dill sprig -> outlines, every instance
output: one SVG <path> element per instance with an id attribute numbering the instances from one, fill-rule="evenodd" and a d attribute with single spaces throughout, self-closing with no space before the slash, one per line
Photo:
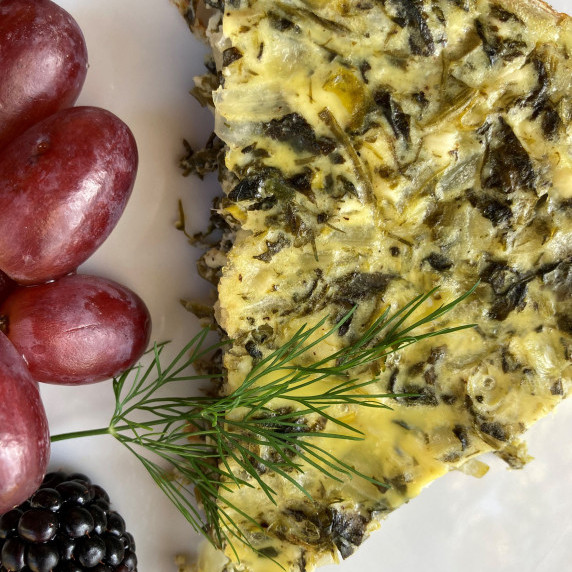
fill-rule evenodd
<path id="1" fill-rule="evenodd" d="M 109 427 L 54 436 L 52 442 L 74 437 L 111 434 L 139 459 L 157 484 L 196 530 L 204 535 L 216 546 L 232 545 L 235 539 L 249 544 L 246 535 L 230 513 L 235 512 L 256 527 L 258 522 L 233 503 L 231 493 L 237 487 L 259 487 L 274 504 L 277 493 L 261 475 L 266 472 L 281 476 L 310 498 L 309 494 L 296 477 L 308 465 L 337 482 L 353 475 L 383 487 L 387 485 L 349 465 L 320 446 L 318 439 L 362 440 L 362 433 L 333 414 L 331 408 L 337 404 L 384 409 L 388 399 L 401 397 L 394 394 L 369 393 L 362 390 L 376 383 L 376 378 L 363 380 L 351 377 L 351 371 L 382 359 L 392 353 L 421 340 L 473 327 L 465 325 L 419 332 L 419 328 L 431 324 L 472 294 L 476 285 L 468 292 L 410 324 L 409 320 L 434 293 L 436 289 L 417 297 L 391 315 L 389 308 L 352 344 L 315 361 L 301 365 L 300 358 L 334 334 L 352 316 L 355 308 L 327 332 L 319 335 L 327 317 L 311 327 L 303 326 L 282 346 L 254 364 L 241 385 L 226 396 L 162 397 L 162 390 L 173 383 L 222 378 L 222 374 L 189 374 L 192 368 L 226 343 L 207 343 L 208 327 L 202 330 L 164 367 L 162 363 L 163 343 L 153 346 L 151 364 L 134 367 L 113 380 L 115 408 Z M 324 380 L 330 385 L 324 391 Z M 273 455 L 263 455 L 270 449 Z"/>

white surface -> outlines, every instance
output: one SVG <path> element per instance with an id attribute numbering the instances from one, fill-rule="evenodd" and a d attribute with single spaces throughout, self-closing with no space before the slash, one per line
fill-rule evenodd
<path id="1" fill-rule="evenodd" d="M 90 58 L 88 79 L 79 103 L 109 108 L 131 126 L 140 147 L 140 169 L 134 194 L 118 227 L 82 270 L 115 279 L 137 291 L 149 305 L 154 323 L 153 340 L 173 339 L 180 347 L 198 328 L 198 322 L 177 303 L 180 297 L 208 298 L 208 286 L 196 275 L 195 264 L 198 254 L 173 227 L 177 214 L 177 199 L 185 199 L 189 227 L 195 231 L 204 227 L 210 202 L 203 181 L 182 178 L 177 166 L 184 137 L 197 147 L 207 139 L 211 118 L 189 95 L 193 76 L 202 72 L 202 46 L 192 38 L 175 7 L 165 0 L 58 0 L 77 19 L 86 37 Z M 459 474 L 450 474 L 430 486 L 421 496 L 389 517 L 378 532 L 341 566 L 323 568 L 324 572 L 362 572 L 366 570 L 393 572 L 562 572 L 572 569 L 572 447 L 572 402 L 568 402 L 554 415 L 540 422 L 529 434 L 529 450 L 536 459 L 522 472 L 509 471 L 493 457 L 489 473 L 481 481 Z M 117 509 L 125 516 L 129 529 L 136 538 L 140 572 L 174 572 L 173 555 L 179 552 L 195 555 L 199 542 L 185 521 L 159 491 L 135 458 L 110 437 L 97 437 L 54 444 L 51 465 L 87 473 L 108 490 Z M 79 388 L 44 386 L 42 390 L 53 434 L 106 425 L 113 408 L 113 396 L 109 383 Z M 553 5 L 563 11 L 571 11 L 570 0 L 554 0 Z"/>

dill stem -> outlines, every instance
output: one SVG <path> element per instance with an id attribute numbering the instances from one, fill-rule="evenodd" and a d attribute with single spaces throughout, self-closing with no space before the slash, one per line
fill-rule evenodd
<path id="1" fill-rule="evenodd" d="M 133 431 L 135 428 L 140 429 L 147 430 L 154 426 L 164 426 L 167 421 L 163 418 L 145 422 L 141 424 L 126 424 L 95 429 L 79 431 L 74 431 L 51 436 L 50 439 L 52 443 L 77 438 L 106 435 L 110 435 L 119 439 L 118 434 L 128 431 Z M 185 438 L 194 437 L 207 437 L 218 436 L 220 432 L 215 425 L 211 425 L 211 428 L 206 427 L 203 429 L 189 430 L 184 432 Z"/>
<path id="2" fill-rule="evenodd" d="M 52 443 L 56 442 L 70 439 L 75 438 L 87 437 L 91 436 L 112 434 L 110 427 L 88 430 L 71 432 L 55 435 L 50 438 Z"/>
<path id="3" fill-rule="evenodd" d="M 51 436 L 50 440 L 52 443 L 69 439 L 86 437 L 104 435 L 110 435 L 116 437 L 118 433 L 132 429 L 135 426 L 131 424 L 125 424 L 123 425 L 113 426 L 113 425 L 96 429 L 69 432 Z M 165 419 L 157 419 L 152 421 L 146 421 L 143 425 L 146 427 L 151 427 L 165 424 Z M 190 436 L 193 433 L 189 433 Z"/>

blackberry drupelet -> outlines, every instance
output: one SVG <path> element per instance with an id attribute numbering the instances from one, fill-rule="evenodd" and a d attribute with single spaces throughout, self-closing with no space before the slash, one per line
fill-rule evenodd
<path id="1" fill-rule="evenodd" d="M 0 572 L 20 571 L 25 572 L 136 572 L 137 566 L 133 536 L 125 530 L 125 523 L 122 517 L 110 508 L 109 496 L 100 486 L 92 484 L 88 476 L 78 473 L 67 475 L 62 472 L 54 472 L 46 475 L 40 488 L 22 505 L 0 516 Z"/>

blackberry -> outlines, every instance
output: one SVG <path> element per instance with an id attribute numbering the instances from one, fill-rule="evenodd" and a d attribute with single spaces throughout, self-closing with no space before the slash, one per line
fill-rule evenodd
<path id="1" fill-rule="evenodd" d="M 110 509 L 109 495 L 99 486 L 93 484 L 86 475 L 79 473 L 67 475 L 62 472 L 53 472 L 46 475 L 40 488 L 22 505 L 0 516 L 0 572 L 20 571 L 27 572 L 137 572 L 137 561 L 133 536 L 125 530 L 125 520 L 116 512 Z"/>

